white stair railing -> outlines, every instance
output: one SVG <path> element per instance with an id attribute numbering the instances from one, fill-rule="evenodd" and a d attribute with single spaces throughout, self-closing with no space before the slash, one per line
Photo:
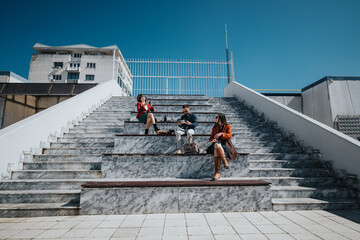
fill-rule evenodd
<path id="1" fill-rule="evenodd" d="M 41 148 L 49 146 L 49 138 L 54 142 L 54 137 L 62 136 L 63 133 L 67 131 L 69 127 L 81 120 L 107 100 L 112 96 L 119 96 L 123 95 L 122 90 L 115 80 L 110 80 L 69 99 L 62 102 L 47 109 L 0 130 L 0 180 L 9 178 L 11 171 L 21 169 L 22 162 L 28 160 L 30 154 L 41 153 Z"/>

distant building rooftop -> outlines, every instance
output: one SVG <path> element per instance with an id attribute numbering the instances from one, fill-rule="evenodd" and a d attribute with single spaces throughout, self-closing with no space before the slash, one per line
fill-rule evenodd
<path id="1" fill-rule="evenodd" d="M 33 47 L 34 50 L 39 53 L 46 53 L 56 51 L 72 51 L 76 50 L 87 51 L 109 52 L 111 52 L 115 50 L 119 50 L 118 46 L 116 45 L 114 45 L 103 47 L 100 48 L 84 44 L 79 44 L 63 46 L 51 46 L 38 43 L 36 43 Z"/>
<path id="2" fill-rule="evenodd" d="M 0 76 L 9 76 L 14 78 L 22 82 L 26 83 L 30 83 L 30 81 L 22 77 L 11 71 L 0 71 Z"/>
<path id="3" fill-rule="evenodd" d="M 360 81 L 360 76 L 356 77 L 357 76 L 325 76 L 319 80 L 301 89 L 302 93 L 303 92 L 313 87 L 322 83 L 323 82 L 328 80 L 343 81 L 349 80 L 354 81 Z"/>

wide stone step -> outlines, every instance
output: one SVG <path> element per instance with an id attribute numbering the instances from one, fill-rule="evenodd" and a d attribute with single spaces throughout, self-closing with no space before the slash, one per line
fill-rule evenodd
<path id="1" fill-rule="evenodd" d="M 355 198 L 356 194 L 353 189 L 347 188 L 332 187 L 324 188 L 313 187 L 291 186 L 271 186 L 272 194 L 272 198 L 306 198 L 333 199 L 340 198 L 344 199 L 349 198 Z"/>
<path id="2" fill-rule="evenodd" d="M 180 98 L 178 99 L 148 99 L 147 102 L 153 102 L 151 103 L 155 106 L 160 105 L 176 105 L 181 106 L 185 104 L 191 105 L 189 106 L 196 105 L 209 104 L 209 103 L 208 99 L 204 98 L 205 99 L 186 99 Z M 104 104 L 114 105 L 118 105 L 122 102 L 116 101 L 110 101 L 112 102 L 107 102 Z M 128 103 L 129 104 L 133 104 L 131 105 L 136 106 L 137 102 L 138 101 L 133 101 Z"/>
<path id="3" fill-rule="evenodd" d="M 71 205 L 67 203 L 27 203 L 25 204 L 0 204 L 0 216 L 8 218 L 17 217 L 33 217 L 54 216 L 68 216 L 79 215 L 81 208 L 77 205 Z"/>
<path id="4" fill-rule="evenodd" d="M 207 99 L 209 98 L 204 95 L 195 95 L 191 94 L 187 95 L 182 94 L 176 95 L 154 94 L 147 94 L 144 96 L 148 97 L 148 100 L 153 99 Z M 112 100 L 116 100 L 116 97 L 114 97 L 110 99 Z M 136 97 L 133 98 L 136 99 Z"/>
<path id="5" fill-rule="evenodd" d="M 81 148 L 75 147 L 77 148 L 44 148 L 43 150 L 43 154 L 51 154 L 68 155 L 87 154 L 85 155 L 92 154 L 98 154 L 109 153 L 113 153 L 113 148 L 109 148 L 91 147 Z"/>
<path id="6" fill-rule="evenodd" d="M 51 143 L 51 147 L 52 149 L 65 148 L 83 148 L 87 147 L 94 148 L 94 147 L 103 149 L 104 148 L 113 148 L 114 146 L 114 141 L 110 142 L 80 142 L 64 143 L 66 142 L 58 143 Z"/>
<path id="7" fill-rule="evenodd" d="M 359 208 L 359 201 L 356 199 L 324 199 L 302 198 L 272 198 L 273 208 L 274 211 L 283 211 L 306 210 L 313 210 L 320 209 L 327 210 L 354 209 Z"/>
<path id="8" fill-rule="evenodd" d="M 257 147 L 259 146 L 243 147 L 244 146 L 240 143 L 237 143 L 237 140 L 234 144 L 235 148 L 240 152 L 257 153 L 294 153 L 294 154 L 298 153 L 302 153 L 303 151 L 301 148 L 295 147 L 282 146 L 278 147 Z"/>
<path id="9" fill-rule="evenodd" d="M 115 122 L 111 122 L 105 123 L 103 122 L 99 122 L 99 124 L 91 124 L 87 123 L 79 122 L 80 123 L 76 125 L 75 124 L 74 129 L 91 129 L 93 128 L 97 129 L 102 128 L 123 128 L 124 126 L 124 122 L 119 123 Z"/>
<path id="10" fill-rule="evenodd" d="M 82 209 L 82 214 L 137 214 L 160 213 L 220 212 L 241 211 L 266 211 L 271 210 L 271 195 L 268 183 L 256 180 L 223 180 L 215 181 L 193 180 L 183 180 L 167 181 L 133 181 L 111 182 L 94 182 L 83 185 L 80 205 Z M 218 198 L 218 202 L 213 200 Z"/>
<path id="11" fill-rule="evenodd" d="M 82 137 L 80 138 L 59 138 L 57 142 L 55 143 L 113 143 L 114 141 L 114 137 L 106 137 L 92 138 Z"/>
<path id="12" fill-rule="evenodd" d="M 33 162 L 27 163 L 26 161 L 23 165 L 23 169 L 26 170 L 101 170 L 101 161 L 95 162 L 89 162 L 91 161 L 83 162 L 78 162 L 80 161 L 72 162 L 67 161 L 63 162 Z"/>
<path id="13" fill-rule="evenodd" d="M 121 154 L 119 155 L 109 155 L 103 157 L 102 166 L 103 178 L 195 178 L 207 178 L 211 179 L 214 173 L 214 156 L 203 154 L 197 155 L 158 154 Z M 248 162 L 246 159 L 246 155 L 241 155 L 234 161 L 229 161 L 230 168 L 222 171 L 222 176 L 227 177 L 242 177 L 248 175 Z"/>
<path id="14" fill-rule="evenodd" d="M 162 112 L 171 111 L 169 112 L 182 111 L 182 105 L 154 105 L 154 107 L 155 111 Z M 191 112 L 192 111 L 211 111 L 211 110 L 213 106 L 212 105 L 202 104 L 200 105 L 190 105 Z M 102 112 L 103 111 L 114 111 L 119 110 L 117 111 L 123 110 L 122 106 L 120 104 L 119 106 L 105 107 L 107 106 L 101 107 Z M 137 106 L 133 106 L 135 107 L 131 109 L 133 109 Z"/>
<path id="15" fill-rule="evenodd" d="M 71 162 L 76 161 L 84 161 L 96 162 L 101 161 L 102 157 L 101 154 L 44 154 L 42 155 L 33 155 L 33 161 L 38 162 L 60 162 L 67 161 Z"/>
<path id="16" fill-rule="evenodd" d="M 176 121 L 184 114 L 181 112 L 159 112 L 159 111 L 153 113 L 155 117 L 159 120 L 163 120 L 165 115 L 168 121 Z M 210 112 L 194 112 L 197 116 L 198 117 L 198 121 L 210 121 L 214 122 L 217 112 L 212 111 Z M 236 114 L 232 114 L 230 115 L 226 115 L 227 120 L 229 123 L 238 122 L 245 122 Z M 134 112 L 131 112 L 130 120 L 133 121 L 137 121 L 136 116 L 138 114 L 136 111 L 132 111 Z M 255 118 L 254 121 L 256 121 Z"/>
<path id="17" fill-rule="evenodd" d="M 70 129 L 69 133 L 118 133 L 122 131 L 123 127 L 119 128 L 90 128 L 86 129 L 82 128 L 78 128 Z"/>
<path id="18" fill-rule="evenodd" d="M 149 135 L 131 135 L 117 134 L 115 138 L 115 148 L 113 153 L 174 153 L 176 150 L 176 141 L 175 136 Z M 241 147 L 241 142 L 237 143 L 237 138 L 236 136 L 232 138 L 233 145 L 237 148 L 238 152 L 247 152 L 254 153 L 258 152 L 262 153 L 267 152 L 286 152 L 297 153 L 302 150 L 298 148 L 287 147 L 275 149 L 276 148 L 259 147 L 245 148 Z M 210 135 L 194 134 L 194 140 L 198 145 L 201 153 L 205 152 L 205 151 L 211 144 L 209 140 Z M 182 136 L 182 143 L 185 143 L 186 139 L 186 136 Z"/>
<path id="19" fill-rule="evenodd" d="M 343 182 L 339 179 L 337 179 L 333 177 L 281 177 L 275 176 L 277 177 L 260 177 L 258 178 L 271 183 L 272 183 L 272 186 L 298 186 L 317 187 L 322 187 L 345 186 Z"/>
<path id="20" fill-rule="evenodd" d="M 250 127 L 245 124 L 239 123 L 234 123 L 236 124 L 232 124 L 232 131 L 238 133 L 242 133 L 257 132 L 261 133 L 265 131 L 265 130 L 269 132 L 271 131 L 271 129 L 261 128 L 256 128 Z M 145 124 L 137 122 L 125 122 L 123 129 L 124 134 L 136 134 L 140 132 L 144 132 Z M 207 134 L 211 133 L 212 127 L 213 129 L 214 123 L 212 122 L 198 122 L 196 127 L 195 129 L 196 133 Z M 157 121 L 157 126 L 162 130 L 163 130 L 167 131 L 171 129 L 177 130 L 179 128 L 177 123 L 175 122 L 167 122 L 159 121 L 158 123 Z M 151 132 L 154 132 L 153 128 L 150 128 Z"/>
<path id="21" fill-rule="evenodd" d="M 321 168 L 304 169 L 300 168 L 250 168 L 249 176 L 254 177 L 281 177 L 285 176 L 294 177 L 327 177 L 331 176 L 331 174 L 329 170 Z"/>
<path id="22" fill-rule="evenodd" d="M 113 133 L 66 133 L 63 138 L 66 139 L 73 138 L 71 139 L 91 138 L 114 138 L 115 136 L 115 134 Z"/>
<path id="23" fill-rule="evenodd" d="M 71 204 L 75 204 L 80 202 L 80 190 L 22 190 L 18 191 L 0 191 L 0 204 L 21 203 L 50 203 L 59 202 Z"/>
<path id="24" fill-rule="evenodd" d="M 250 160 L 249 163 L 251 168 L 313 168 L 317 168 L 322 167 L 322 163 L 320 161 L 312 160 Z"/>
<path id="25" fill-rule="evenodd" d="M 90 179 L 19 179 L 15 180 L 9 180 L 1 181 L 0 184 L 0 190 L 77 190 L 81 189 L 81 185 L 88 181 L 92 180 Z"/>
<path id="26" fill-rule="evenodd" d="M 13 170 L 11 179 L 94 179 L 101 178 L 102 174 L 100 170 L 23 170 L 19 171 L 14 171 Z"/>
<path id="27" fill-rule="evenodd" d="M 296 153 L 251 153 L 248 157 L 249 160 L 305 160 L 316 159 L 320 159 L 320 155 L 318 154 L 297 153 Z"/>

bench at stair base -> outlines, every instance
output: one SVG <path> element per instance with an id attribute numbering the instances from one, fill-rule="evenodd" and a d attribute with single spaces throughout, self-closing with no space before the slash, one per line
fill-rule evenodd
<path id="1" fill-rule="evenodd" d="M 272 210 L 272 202 L 270 188 L 270 183 L 260 180 L 222 180 L 216 181 L 194 180 L 177 180 L 173 181 L 131 181 L 109 182 L 88 182 L 82 186 L 81 196 L 80 200 L 81 214 L 85 215 L 112 214 L 137 214 L 160 213 L 181 213 L 204 212 L 256 211 L 263 211 Z"/>
<path id="2" fill-rule="evenodd" d="M 103 154 L 102 163 L 102 170 L 103 178 L 211 178 L 214 173 L 214 159 L 212 155 L 204 154 L 189 155 L 183 154 L 179 155 L 175 154 Z M 230 168 L 221 172 L 221 177 L 243 177 L 248 175 L 249 171 L 249 162 L 247 158 L 248 153 L 241 153 L 235 161 L 229 161 Z"/>

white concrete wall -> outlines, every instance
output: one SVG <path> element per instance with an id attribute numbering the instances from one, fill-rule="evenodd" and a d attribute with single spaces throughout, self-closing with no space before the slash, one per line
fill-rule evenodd
<path id="1" fill-rule="evenodd" d="M 333 119 L 331 113 L 331 107 L 329 99 L 328 83 L 329 82 L 325 81 L 313 87 L 302 92 L 303 104 L 303 113 L 308 116 L 327 125 L 327 126 L 334 127 Z"/>
<path id="2" fill-rule="evenodd" d="M 266 96 L 268 97 L 295 110 L 299 112 L 302 112 L 302 100 L 301 96 Z"/>
<path id="3" fill-rule="evenodd" d="M 330 102 L 332 115 L 332 119 L 334 122 L 337 115 L 360 115 L 360 81 L 348 80 L 334 80 L 333 82 L 329 82 Z"/>
<path id="4" fill-rule="evenodd" d="M 242 85 L 236 82 L 232 82 L 225 88 L 225 97 L 235 97 L 255 107 L 260 112 L 264 113 L 267 118 L 278 123 L 282 127 L 286 130 L 292 132 L 299 140 L 303 140 L 307 146 L 312 146 L 323 154 L 324 159 L 333 161 L 335 169 L 342 169 L 347 171 L 347 173 L 356 174 L 360 179 L 360 142 L 344 134 L 343 134 L 324 124 L 296 111 Z"/>
<path id="5" fill-rule="evenodd" d="M 88 113 L 92 111 L 98 106 L 112 96 L 119 96 L 123 94 L 115 79 L 101 84 L 82 93 L 23 120 L 1 130 L 0 131 L 0 178 L 4 179 L 8 178 L 11 171 L 12 170 L 20 169 L 23 158 L 23 151 L 28 151 L 31 149 L 37 150 L 44 144 L 48 143 L 49 134 L 60 134 L 63 127 L 70 126 L 73 121 L 78 121 L 85 117 Z"/>

